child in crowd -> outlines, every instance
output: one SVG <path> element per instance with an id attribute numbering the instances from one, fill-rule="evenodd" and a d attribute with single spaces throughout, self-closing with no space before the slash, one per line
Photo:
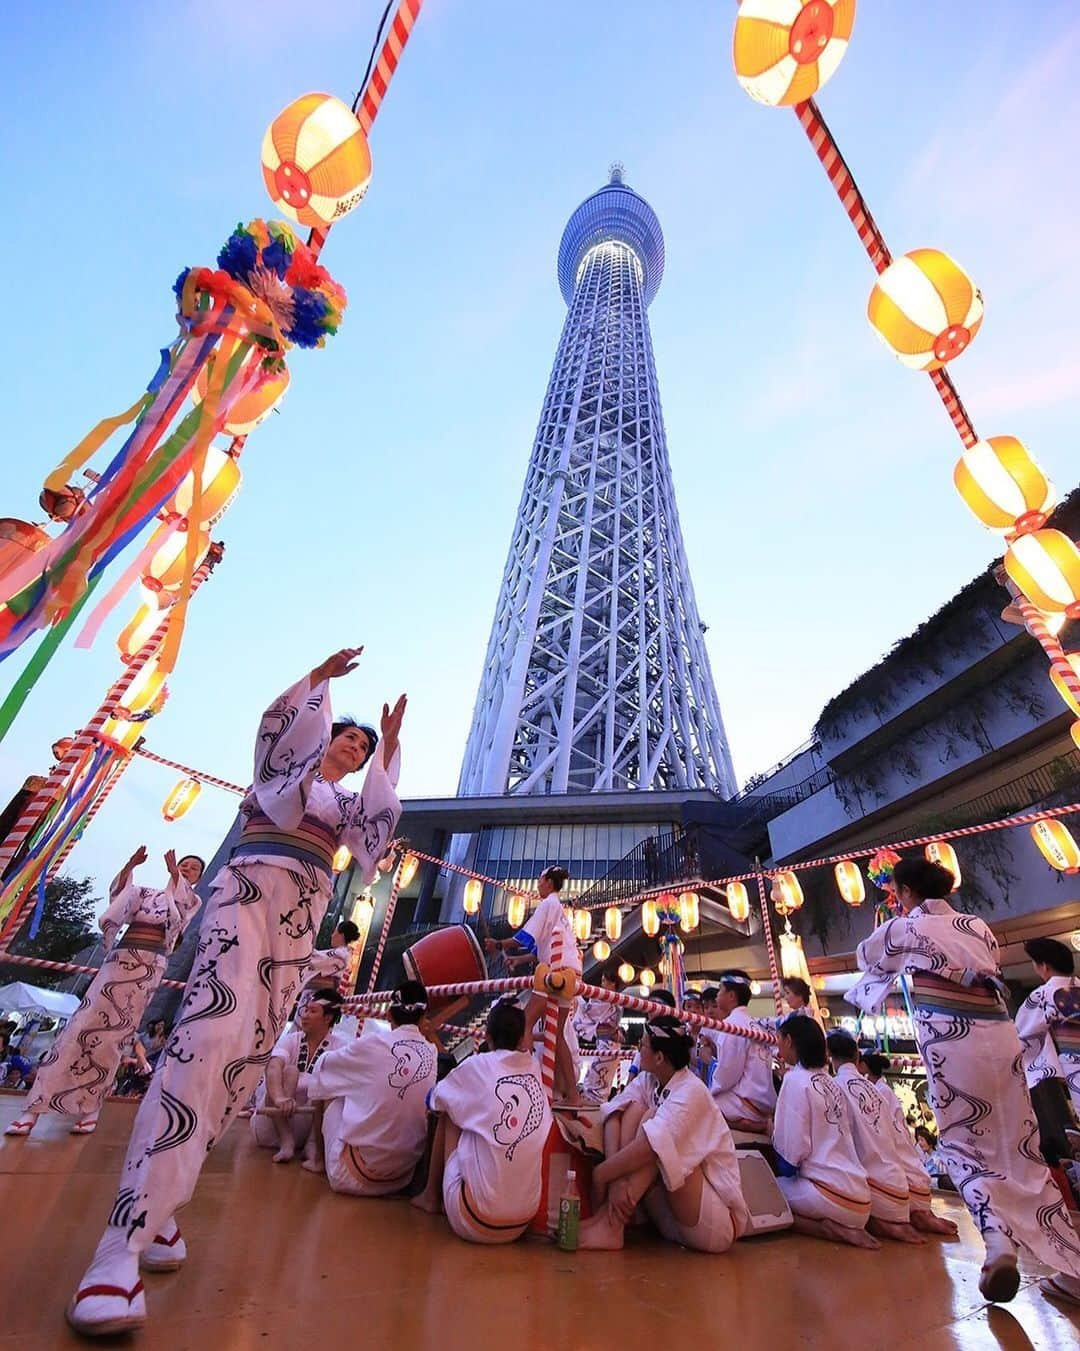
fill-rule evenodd
<path id="1" fill-rule="evenodd" d="M 770 1050 L 765 1045 L 745 1037 L 705 1028 L 701 1035 L 711 1041 L 715 1050 L 715 1067 L 711 1076 L 710 1090 L 730 1128 L 758 1134 L 768 1132 L 776 1100 L 772 1077 Z M 721 975 L 714 1016 L 738 1026 L 750 1028 L 755 1024 L 746 1009 L 751 999 L 750 977 L 743 971 L 732 970 Z"/>

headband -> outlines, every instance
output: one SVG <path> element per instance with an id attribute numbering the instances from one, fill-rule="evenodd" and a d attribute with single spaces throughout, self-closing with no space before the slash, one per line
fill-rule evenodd
<path id="1" fill-rule="evenodd" d="M 674 1029 L 652 1021 L 646 1021 L 646 1031 L 650 1037 L 657 1040 L 675 1040 L 692 1039 L 693 1033 L 680 1022 Z"/>
<path id="2" fill-rule="evenodd" d="M 428 1008 L 428 1003 L 426 999 L 419 1002 L 406 1002 L 400 995 L 399 991 L 394 991 L 391 996 L 390 1008 L 400 1010 L 411 1014 L 425 1012 Z"/>
<path id="3" fill-rule="evenodd" d="M 721 983 L 741 985 L 749 987 L 751 984 L 750 978 L 742 973 L 724 973 L 719 978 Z"/>

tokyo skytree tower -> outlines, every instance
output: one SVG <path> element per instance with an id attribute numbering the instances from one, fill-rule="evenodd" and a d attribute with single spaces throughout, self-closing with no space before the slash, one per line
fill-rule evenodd
<path id="1" fill-rule="evenodd" d="M 735 779 L 690 577 L 675 501 L 647 315 L 664 273 L 664 242 L 658 218 L 646 201 L 626 185 L 616 164 L 610 182 L 579 205 L 562 233 L 557 274 L 568 312 L 549 382 L 504 572 L 459 784 L 459 794 L 538 794 L 709 787 L 727 796 L 735 791 Z"/>

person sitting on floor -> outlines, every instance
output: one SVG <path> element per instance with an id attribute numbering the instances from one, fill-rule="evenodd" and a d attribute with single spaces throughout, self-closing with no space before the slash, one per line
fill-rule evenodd
<path id="1" fill-rule="evenodd" d="M 340 1046 L 342 1042 L 333 1032 L 340 1015 L 341 995 L 335 990 L 323 990 L 312 995 L 301 1016 L 299 1027 L 283 1034 L 275 1045 L 267 1064 L 265 1076 L 256 1093 L 256 1110 L 251 1119 L 252 1133 L 259 1147 L 276 1148 L 274 1163 L 286 1163 L 293 1159 L 297 1148 L 304 1149 L 304 1166 L 317 1163 L 319 1152 L 317 1140 L 312 1140 L 312 1112 L 309 1108 L 308 1095 L 310 1072 L 325 1053 Z M 312 1171 L 322 1170 L 319 1164 Z"/>
<path id="2" fill-rule="evenodd" d="M 770 1047 L 748 1038 L 707 1028 L 701 1031 L 714 1045 L 715 1063 L 710 1085 L 711 1094 L 731 1128 L 760 1134 L 768 1132 L 776 1100 L 772 1077 Z M 750 978 L 744 971 L 732 970 L 722 974 L 715 1016 L 737 1026 L 749 1028 L 755 1025 L 746 1008 L 751 998 Z"/>
<path id="3" fill-rule="evenodd" d="M 308 1076 L 307 1097 L 316 1105 L 311 1131 L 316 1144 L 310 1155 L 313 1166 L 323 1162 L 331 1190 L 359 1196 L 381 1196 L 400 1191 L 408 1185 L 423 1154 L 427 1136 L 427 1093 L 436 1083 L 437 1049 L 418 1029 L 428 1009 L 427 993 L 420 981 L 406 980 L 394 990 L 388 1010 L 389 1023 L 368 1018 L 359 1037 L 322 1055 Z"/>
<path id="4" fill-rule="evenodd" d="M 871 1215 L 867 1228 L 873 1235 L 911 1244 L 922 1244 L 926 1241 L 912 1226 L 910 1220 L 910 1198 L 905 1171 L 894 1146 L 892 1128 L 884 1101 L 858 1070 L 859 1050 L 856 1040 L 847 1031 L 835 1030 L 827 1035 L 827 1044 L 837 1084 L 842 1090 L 847 1106 L 856 1152 L 865 1171 L 871 1199 Z"/>
<path id="5" fill-rule="evenodd" d="M 729 1128 L 705 1086 L 688 1068 L 696 1035 L 673 1014 L 650 1016 L 642 1042 L 641 1071 L 627 1090 L 603 1109 L 605 1160 L 593 1171 L 594 1216 L 579 1226 L 580 1249 L 611 1250 L 623 1248 L 625 1229 L 640 1202 L 663 1238 L 701 1252 L 725 1252 L 748 1226 L 750 1215 L 742 1195 L 738 1165 Z"/>
<path id="6" fill-rule="evenodd" d="M 773 1142 L 781 1171 L 778 1181 L 793 1214 L 796 1231 L 864 1248 L 876 1249 L 881 1245 L 865 1230 L 871 1214 L 871 1192 L 855 1146 L 848 1110 L 842 1090 L 826 1071 L 827 1049 L 824 1032 L 815 1020 L 792 1013 L 778 1028 L 779 1056 L 790 1068 L 783 1078 L 776 1109 Z"/>
<path id="7" fill-rule="evenodd" d="M 487 1052 L 470 1056 L 435 1087 L 431 1095 L 431 1109 L 440 1114 L 433 1143 L 426 1188 L 411 1204 L 432 1214 L 443 1210 L 455 1235 L 472 1242 L 489 1245 L 511 1243 L 525 1232 L 540 1206 L 543 1152 L 553 1120 L 533 1055 L 521 1049 L 525 1033 L 525 1014 L 515 1003 L 501 1000 L 492 1007 L 486 1023 Z"/>

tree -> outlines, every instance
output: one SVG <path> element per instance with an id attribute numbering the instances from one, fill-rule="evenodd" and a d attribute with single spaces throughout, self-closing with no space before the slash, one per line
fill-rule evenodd
<path id="1" fill-rule="evenodd" d="M 45 904 L 37 936 L 32 941 L 29 937 L 32 909 L 11 945 L 12 953 L 54 961 L 71 962 L 79 951 L 99 937 L 94 919 L 102 901 L 94 893 L 95 883 L 89 876 L 79 879 L 61 874 L 47 883 L 45 893 Z M 50 987 L 70 979 L 70 973 L 35 972 L 34 968 L 13 964 L 0 966 L 0 984 L 15 980 L 27 980 L 35 984 Z"/>

